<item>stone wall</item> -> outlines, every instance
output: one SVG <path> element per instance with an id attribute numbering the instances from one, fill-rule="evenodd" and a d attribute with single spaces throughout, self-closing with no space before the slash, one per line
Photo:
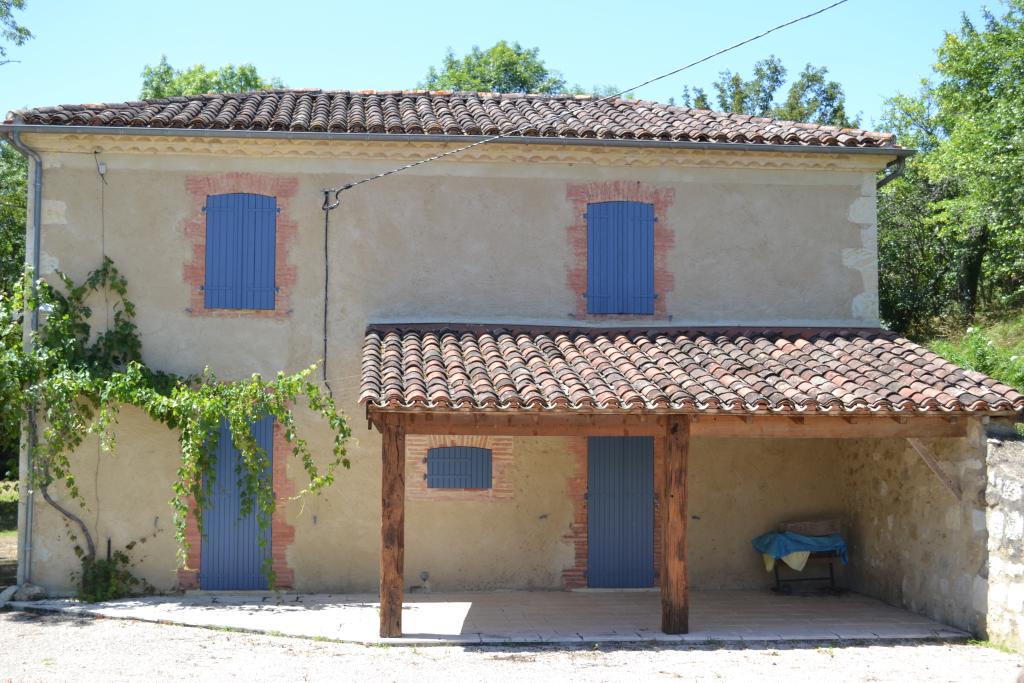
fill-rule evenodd
<path id="1" fill-rule="evenodd" d="M 989 639 L 1024 652 L 1024 440 L 1011 430 L 994 427 L 989 430 L 988 449 L 988 483 L 985 499 L 987 506 L 988 554 L 987 635 Z"/>
<path id="2" fill-rule="evenodd" d="M 853 590 L 880 598 L 889 603 L 975 633 L 984 633 L 987 606 L 987 564 L 985 432 L 976 419 L 971 419 L 966 438 L 921 440 L 945 471 L 962 487 L 963 499 L 959 502 L 933 473 L 905 439 L 845 441 L 844 486 L 850 549 L 849 584 Z"/>

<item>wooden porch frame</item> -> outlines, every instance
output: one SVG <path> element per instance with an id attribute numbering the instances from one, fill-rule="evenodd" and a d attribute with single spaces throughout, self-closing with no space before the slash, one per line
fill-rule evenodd
<path id="1" fill-rule="evenodd" d="M 688 448 L 692 438 L 919 438 L 965 437 L 968 420 L 958 416 L 885 416 L 695 415 L 648 412 L 607 414 L 558 412 L 544 413 L 521 412 L 395 411 L 370 407 L 366 417 L 382 434 L 380 637 L 400 638 L 404 580 L 405 438 L 406 434 L 521 436 L 653 436 L 660 439 L 665 458 L 665 473 L 662 493 L 662 540 L 663 564 L 660 581 L 662 604 L 662 630 L 669 635 L 688 632 L 687 523 Z"/>

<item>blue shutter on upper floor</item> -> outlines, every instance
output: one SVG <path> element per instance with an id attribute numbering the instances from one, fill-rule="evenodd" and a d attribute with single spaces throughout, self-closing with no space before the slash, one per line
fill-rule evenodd
<path id="1" fill-rule="evenodd" d="M 427 488 L 482 489 L 492 488 L 492 450 L 483 448 L 455 446 L 429 449 L 427 457 Z"/>
<path id="2" fill-rule="evenodd" d="M 204 287 L 204 299 L 206 308 L 253 309 L 274 309 L 276 282 L 275 272 L 276 252 L 276 225 L 277 213 L 276 198 L 255 194 L 234 193 L 208 196 L 206 207 L 206 279 Z"/>
<path id="3" fill-rule="evenodd" d="M 587 297 L 588 313 L 607 314 L 653 314 L 654 307 L 654 204 L 625 201 L 612 201 L 589 204 L 587 210 L 588 242 L 588 284 Z"/>

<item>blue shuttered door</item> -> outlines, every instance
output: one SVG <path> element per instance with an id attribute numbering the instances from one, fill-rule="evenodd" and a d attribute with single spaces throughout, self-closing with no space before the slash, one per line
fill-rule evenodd
<path id="1" fill-rule="evenodd" d="M 427 488 L 484 489 L 492 487 L 492 450 L 481 448 L 455 446 L 429 449 L 427 459 Z"/>
<path id="2" fill-rule="evenodd" d="M 240 455 L 231 440 L 230 430 L 225 421 L 218 436 L 216 475 L 213 491 L 203 514 L 204 532 L 201 543 L 200 587 L 205 590 L 267 590 L 268 584 L 264 571 L 264 563 L 271 553 L 270 526 L 264 531 L 259 528 L 255 509 L 242 513 L 237 469 Z M 265 450 L 272 464 L 273 417 L 267 417 L 255 423 L 252 430 L 259 446 Z M 271 481 L 271 470 L 269 466 L 266 473 L 267 481 Z M 260 546 L 260 537 L 265 538 L 265 546 Z"/>
<path id="3" fill-rule="evenodd" d="M 206 215 L 206 280 L 204 288 L 205 307 L 210 308 L 251 309 L 273 309 L 275 301 L 276 220 L 277 216 L 276 198 L 253 194 L 235 193 L 207 196 Z"/>
<path id="4" fill-rule="evenodd" d="M 622 201 L 591 203 L 587 209 L 588 239 L 588 283 L 587 300 L 589 313 L 618 314 L 653 314 L 654 307 L 654 204 Z"/>
<path id="5" fill-rule="evenodd" d="M 605 588 L 631 588 L 654 586 L 654 506 L 653 437 L 591 437 L 588 441 L 588 586 Z"/>

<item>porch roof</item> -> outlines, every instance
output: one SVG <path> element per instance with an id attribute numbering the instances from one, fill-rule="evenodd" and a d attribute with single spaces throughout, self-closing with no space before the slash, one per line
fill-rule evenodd
<path id="1" fill-rule="evenodd" d="M 363 347 L 360 403 L 382 410 L 626 412 L 647 411 L 670 413 L 832 415 L 877 414 L 1012 414 L 1024 410 L 1024 395 L 981 373 L 965 370 L 903 337 L 878 329 L 667 329 L 524 328 L 489 325 L 416 324 L 368 327 Z"/>

